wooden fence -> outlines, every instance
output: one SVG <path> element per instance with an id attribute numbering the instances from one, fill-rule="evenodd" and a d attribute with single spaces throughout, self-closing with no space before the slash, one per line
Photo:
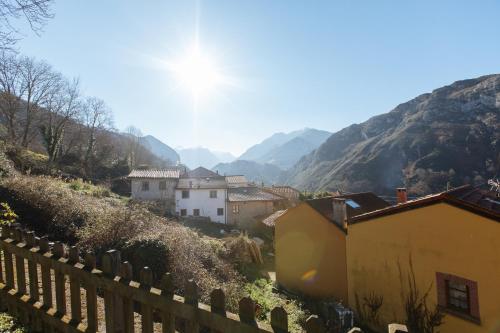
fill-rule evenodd
<path id="1" fill-rule="evenodd" d="M 288 332 L 287 312 L 280 306 L 271 311 L 271 327 L 256 321 L 254 301 L 247 297 L 239 301 L 239 316 L 225 310 L 225 297 L 222 289 L 214 289 L 210 295 L 210 305 L 199 303 L 197 284 L 193 280 L 186 281 L 184 298 L 173 293 L 172 276 L 168 273 L 164 275 L 158 288 L 152 286 L 152 271 L 146 266 L 140 271 L 140 282 L 132 280 L 132 266 L 127 262 L 121 262 L 120 253 L 114 250 L 108 251 L 102 258 L 102 270 L 96 269 L 96 257 L 87 254 L 82 262 L 78 247 L 71 247 L 67 254 L 62 243 L 55 242 L 51 247 L 47 237 L 37 238 L 33 232 L 25 232 L 18 228 L 2 226 L 0 245 L 3 255 L 0 266 L 0 300 L 9 312 L 38 331 L 49 332 L 138 332 L 151 333 L 155 331 L 170 333 L 178 330 L 188 333 L 210 332 L 225 333 Z M 325 328 L 318 317 L 312 316 L 307 320 L 306 329 L 307 333 L 325 332 Z M 103 304 L 104 316 L 98 315 L 98 301 Z M 82 295 L 85 299 L 85 306 L 82 306 Z M 66 303 L 69 299 L 69 311 Z"/>

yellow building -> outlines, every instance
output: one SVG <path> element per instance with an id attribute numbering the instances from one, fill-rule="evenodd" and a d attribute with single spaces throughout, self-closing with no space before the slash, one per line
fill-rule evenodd
<path id="1" fill-rule="evenodd" d="M 392 322 L 406 322 L 405 304 L 411 292 L 417 292 L 419 298 L 427 294 L 426 304 L 431 311 L 437 307 L 445 314 L 442 325 L 437 330 L 442 333 L 472 332 L 500 333 L 500 197 L 490 191 L 465 186 L 460 188 L 407 202 L 405 189 L 398 189 L 398 204 L 393 206 L 380 203 L 369 207 L 358 198 L 328 198 L 306 201 L 291 209 L 277 219 L 275 226 L 276 266 L 277 282 L 288 289 L 297 291 L 305 295 L 320 298 L 333 297 L 344 302 L 374 327 L 383 327 Z M 382 303 L 375 317 L 368 310 L 377 301 Z"/>
<path id="2" fill-rule="evenodd" d="M 313 297 L 333 297 L 339 300 L 347 301 L 346 237 L 345 222 L 348 218 L 377 209 L 387 207 L 388 203 L 371 193 L 359 193 L 357 194 L 309 200 L 289 209 L 276 219 L 275 228 L 276 278 L 278 283 L 285 288 Z"/>
<path id="3" fill-rule="evenodd" d="M 402 322 L 406 321 L 405 301 L 412 290 L 417 290 L 422 297 L 428 290 L 428 307 L 433 308 L 437 305 L 445 312 L 444 323 L 438 330 L 442 333 L 471 332 L 500 332 L 500 199 L 491 193 L 468 187 L 458 189 L 408 202 L 352 218 L 349 222 L 347 245 L 347 269 L 349 296 L 349 305 L 359 312 L 368 298 L 384 297 L 379 312 L 379 320 L 382 325 L 392 322 Z M 409 278 L 415 281 L 415 288 L 410 288 Z"/>

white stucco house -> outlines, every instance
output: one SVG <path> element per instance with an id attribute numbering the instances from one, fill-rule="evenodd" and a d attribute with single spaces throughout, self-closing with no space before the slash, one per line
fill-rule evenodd
<path id="1" fill-rule="evenodd" d="M 184 217 L 191 216 L 196 217 L 198 216 L 209 217 L 212 222 L 222 223 L 226 223 L 227 217 L 227 187 L 226 177 L 222 176 L 203 167 L 199 167 L 180 176 L 175 191 L 175 209 L 178 216 Z"/>

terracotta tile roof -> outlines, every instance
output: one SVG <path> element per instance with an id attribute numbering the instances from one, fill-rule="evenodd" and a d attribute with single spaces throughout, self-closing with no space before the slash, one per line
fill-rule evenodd
<path id="1" fill-rule="evenodd" d="M 284 200 L 284 198 L 275 194 L 267 192 L 257 187 L 242 187 L 238 188 L 232 188 L 228 189 L 228 200 L 231 202 L 256 201 L 269 201 Z"/>
<path id="2" fill-rule="evenodd" d="M 232 176 L 227 176 L 225 177 L 228 184 L 234 184 L 249 183 L 244 175 L 230 175 Z"/>
<path id="3" fill-rule="evenodd" d="M 390 204 L 373 193 L 370 192 L 347 194 L 322 198 L 308 200 L 305 202 L 321 214 L 330 220 L 333 220 L 333 207 L 332 198 L 342 198 L 346 200 L 346 208 L 347 218 L 349 219 L 355 216 L 363 214 L 390 206 Z"/>
<path id="4" fill-rule="evenodd" d="M 136 169 L 132 170 L 128 177 L 129 178 L 179 178 L 180 174 L 180 170 L 177 168 L 169 168 L 167 169 L 156 169 L 142 170 Z"/>
<path id="5" fill-rule="evenodd" d="M 187 172 L 180 177 L 185 178 L 223 178 L 224 176 L 219 175 L 219 174 L 207 169 L 203 167 L 199 167 L 197 168 Z"/>
<path id="6" fill-rule="evenodd" d="M 475 213 L 492 219 L 500 222 L 500 198 L 496 197 L 495 193 L 481 188 L 475 188 L 469 185 L 465 185 L 448 191 L 426 196 L 400 204 L 370 212 L 352 218 L 349 222 L 356 223 L 370 220 L 374 218 L 398 213 L 438 203 L 445 202 L 449 204 Z"/>
<path id="7" fill-rule="evenodd" d="M 264 219 L 262 221 L 263 224 L 270 227 L 274 227 L 277 219 L 283 215 L 288 210 L 278 210 Z"/>

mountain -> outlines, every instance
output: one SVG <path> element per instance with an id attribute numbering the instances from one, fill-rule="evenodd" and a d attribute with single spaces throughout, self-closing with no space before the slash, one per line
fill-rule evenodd
<path id="1" fill-rule="evenodd" d="M 236 158 L 234 155 L 228 152 L 218 151 L 212 151 L 212 152 L 216 157 L 220 163 L 229 163 L 235 160 Z"/>
<path id="2" fill-rule="evenodd" d="M 272 184 L 279 183 L 283 174 L 282 170 L 276 166 L 271 164 L 262 164 L 252 161 L 241 160 L 237 160 L 230 163 L 220 163 L 211 169 L 214 171 L 218 171 L 221 175 L 245 175 L 248 180 L 254 182 L 259 183 L 263 182 L 267 184 Z"/>
<path id="3" fill-rule="evenodd" d="M 172 148 L 156 138 L 152 135 L 148 135 L 140 138 L 140 143 L 158 157 L 168 161 L 173 164 L 176 164 L 180 159 L 179 154 Z"/>
<path id="4" fill-rule="evenodd" d="M 177 151 L 179 153 L 181 162 L 191 169 L 194 169 L 200 166 L 202 166 L 209 169 L 221 162 L 217 156 L 213 152 L 206 148 L 202 147 L 194 147 L 192 148 L 178 148 Z"/>
<path id="5" fill-rule="evenodd" d="M 354 124 L 334 134 L 316 150 L 301 159 L 287 174 L 287 183 L 303 189 L 314 190 L 374 191 L 378 193 L 393 193 L 395 187 L 406 186 L 412 193 L 420 195 L 443 190 L 447 185 L 456 186 L 466 183 L 484 183 L 490 178 L 500 175 L 500 75 L 490 75 L 472 79 L 460 81 L 419 96 L 398 106 L 388 113 L 374 117 L 361 124 Z"/>
<path id="6" fill-rule="evenodd" d="M 289 169 L 303 156 L 309 153 L 321 145 L 331 134 L 330 132 L 307 128 L 305 129 L 288 133 L 277 133 L 266 139 L 260 143 L 251 147 L 237 159 L 242 160 L 249 160 L 265 164 L 266 163 L 272 164 L 284 169 Z"/>

